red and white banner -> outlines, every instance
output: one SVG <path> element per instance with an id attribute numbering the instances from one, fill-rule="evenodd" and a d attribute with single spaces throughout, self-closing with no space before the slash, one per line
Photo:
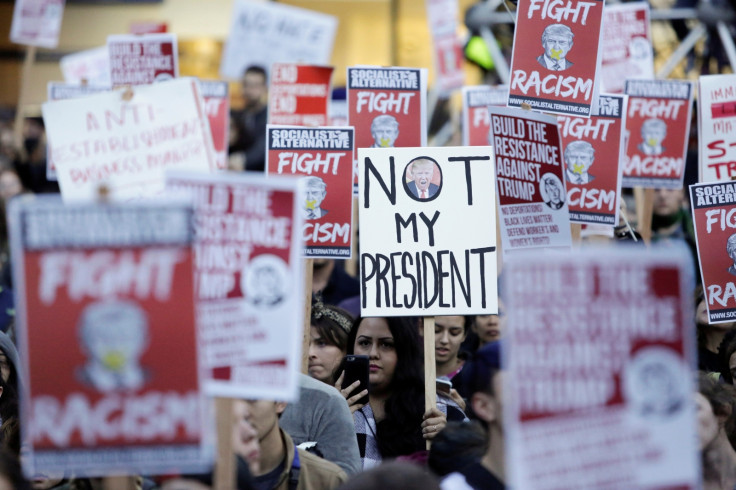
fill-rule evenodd
<path id="1" fill-rule="evenodd" d="M 208 119 L 216 160 L 216 169 L 223 170 L 227 169 L 228 163 L 228 155 L 230 123 L 230 109 L 229 84 L 224 81 L 199 80 L 200 88 L 204 102 L 205 110 Z"/>
<path id="2" fill-rule="evenodd" d="M 303 336 L 303 264 L 300 258 L 303 247 L 299 232 L 302 228 L 296 179 L 224 174 L 204 175 L 171 171 L 167 176 L 167 189 L 171 195 L 183 194 L 194 201 L 195 265 L 196 271 L 195 290 L 205 378 L 205 391 L 211 396 L 292 400 L 298 396 L 298 379 L 301 363 L 301 340 Z"/>
<path id="3" fill-rule="evenodd" d="M 603 23 L 601 63 L 601 90 L 610 93 L 623 93 L 626 79 L 654 79 L 654 60 L 651 37 L 650 14 L 649 3 L 636 1 L 605 6 Z"/>
<path id="4" fill-rule="evenodd" d="M 110 58 L 111 80 L 113 87 L 125 85 L 140 85 L 169 80 L 178 77 L 178 55 L 177 36 L 173 34 L 147 34 L 143 35 L 116 35 L 108 36 L 107 43 Z"/>
<path id="5" fill-rule="evenodd" d="M 11 41 L 18 44 L 48 48 L 54 48 L 58 46 L 65 1 L 61 0 L 15 0 L 10 36 Z"/>
<path id="6" fill-rule="evenodd" d="M 504 434 L 509 488 L 544 490 L 562 489 L 581 490 L 606 488 L 629 489 L 701 489 L 700 464 L 694 399 L 695 335 L 693 323 L 691 258 L 686 247 L 661 249 L 654 253 L 642 253 L 641 249 L 584 248 L 569 253 L 517 255 L 504 267 L 505 302 L 509 315 L 502 353 L 507 368 L 503 375 Z"/>
<path id="7" fill-rule="evenodd" d="M 492 86 L 482 85 L 480 86 L 467 86 L 462 88 L 462 98 L 463 102 L 462 113 L 462 134 L 464 146 L 484 146 L 489 145 L 490 118 L 488 110 L 488 105 L 499 106 L 505 106 L 508 98 L 508 86 L 504 85 Z"/>
<path id="8" fill-rule="evenodd" d="M 330 84 L 333 67 L 278 63 L 274 63 L 271 68 L 271 73 L 268 98 L 268 118 L 270 124 L 312 126 L 325 126 L 328 122 L 328 109 L 330 98 Z"/>
<path id="9" fill-rule="evenodd" d="M 198 83 L 195 79 L 176 79 L 171 81 L 133 88 L 133 97 L 128 99 L 123 91 L 95 94 L 82 98 L 48 102 L 43 105 L 42 110 L 51 153 L 56 166 L 61 193 L 65 201 L 95 200 L 101 185 L 106 187 L 113 200 L 131 200 L 156 196 L 164 190 L 164 170 L 174 169 L 210 172 L 216 168 L 212 139 Z"/>
<path id="10" fill-rule="evenodd" d="M 736 74 L 700 76 L 699 81 L 698 104 L 698 134 L 699 178 L 700 182 L 710 182 L 733 179 L 736 175 L 736 116 Z"/>
<path id="11" fill-rule="evenodd" d="M 512 251 L 533 248 L 570 248 L 572 243 L 568 205 L 566 198 L 564 169 L 561 164 L 561 141 L 555 117 L 531 111 L 502 107 L 489 106 L 491 139 L 494 149 L 502 247 L 504 255 Z"/>
<path id="12" fill-rule="evenodd" d="M 286 175 L 302 176 L 299 203 L 300 212 L 304 218 L 303 237 L 305 244 L 303 256 L 311 258 L 321 257 L 346 259 L 351 257 L 352 243 L 354 129 L 349 127 L 296 128 L 292 127 L 269 125 L 267 131 L 266 173 L 270 176 Z"/>
<path id="13" fill-rule="evenodd" d="M 462 87 L 465 80 L 463 48 L 457 33 L 458 19 L 458 0 L 426 0 L 427 17 L 434 48 L 435 83 L 440 92 L 447 95 Z"/>
<path id="14" fill-rule="evenodd" d="M 622 167 L 619 163 L 624 155 L 625 134 L 626 96 L 609 94 L 598 96 L 598 113 L 588 118 L 565 116 L 557 116 L 563 146 L 562 159 L 565 166 L 567 198 L 571 222 L 587 224 L 616 226 L 618 222 Z"/>
<path id="15" fill-rule="evenodd" d="M 520 0 L 518 4 L 514 36 L 508 106 L 519 107 L 525 103 L 540 111 L 589 117 L 598 92 L 597 71 L 604 0 L 571 0 L 564 5 L 546 0 Z"/>
<path id="16" fill-rule="evenodd" d="M 693 82 L 673 80 L 626 80 L 625 93 L 629 96 L 626 123 L 628 139 L 623 165 L 623 187 L 665 188 L 678 189 L 683 185 L 686 154 L 690 137 L 689 133 L 694 90 Z"/>
<path id="17" fill-rule="evenodd" d="M 212 454 L 205 446 L 204 401 L 200 392 L 194 298 L 191 206 L 162 203 L 136 205 L 62 204 L 58 196 L 11 202 L 13 270 L 16 295 L 16 323 L 27 382 L 22 392 L 22 427 L 28 451 L 23 457 L 26 474 L 101 476 L 112 474 L 151 474 L 178 472 L 190 473 L 204 471 L 211 463 Z"/>
<path id="18" fill-rule="evenodd" d="M 736 321 L 736 183 L 726 182 L 715 182 L 690 185 L 690 198 L 702 281 L 710 323 L 723 323 Z"/>

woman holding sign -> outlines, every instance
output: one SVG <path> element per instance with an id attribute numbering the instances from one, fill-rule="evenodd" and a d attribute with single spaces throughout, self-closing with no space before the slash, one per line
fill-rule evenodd
<path id="1" fill-rule="evenodd" d="M 422 346 L 416 323 L 406 318 L 374 318 L 357 318 L 348 337 L 348 354 L 364 355 L 369 357 L 369 385 L 367 389 L 356 382 L 340 391 L 347 400 L 353 414 L 363 469 L 378 465 L 382 460 L 424 451 L 426 446 L 425 440 L 431 440 L 444 428 L 448 420 L 464 420 L 466 415 L 450 400 L 445 398 L 438 399 L 438 407 L 424 411 L 424 391 Z M 359 400 L 368 394 L 368 404 L 360 405 Z M 337 384 L 339 390 L 343 375 Z"/>

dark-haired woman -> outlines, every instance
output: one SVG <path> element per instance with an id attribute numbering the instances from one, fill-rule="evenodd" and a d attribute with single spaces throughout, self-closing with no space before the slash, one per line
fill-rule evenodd
<path id="1" fill-rule="evenodd" d="M 352 326 L 352 317 L 348 312 L 335 306 L 324 304 L 321 300 L 317 299 L 312 302 L 308 368 L 309 376 L 330 385 L 334 385 L 336 372 L 347 351 L 347 344 L 348 334 Z"/>

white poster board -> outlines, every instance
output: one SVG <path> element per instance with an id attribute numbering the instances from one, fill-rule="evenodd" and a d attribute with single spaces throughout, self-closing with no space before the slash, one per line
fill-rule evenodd
<path id="1" fill-rule="evenodd" d="M 698 134 L 699 182 L 712 182 L 724 180 L 732 180 L 736 173 L 736 140 L 733 136 L 736 132 L 736 74 L 700 76 L 699 80 L 698 105 Z"/>
<path id="2" fill-rule="evenodd" d="M 259 65 L 268 71 L 273 63 L 296 63 L 320 65 L 329 65 L 337 24 L 336 17 L 304 9 L 271 2 L 258 2 L 246 0 L 235 0 L 233 5 L 232 22 L 222 59 L 220 73 L 224 78 L 239 79 L 249 65 Z"/>
<path id="3" fill-rule="evenodd" d="M 100 47 L 86 50 L 63 56 L 60 61 L 60 65 L 62 73 L 66 82 L 72 84 L 80 84 L 84 82 L 95 85 L 111 86 L 109 53 L 106 45 Z"/>
<path id="4" fill-rule="evenodd" d="M 56 48 L 58 44 L 65 1 L 61 0 L 16 0 L 12 20 L 10 37 L 11 41 L 15 43 L 47 48 Z"/>
<path id="5" fill-rule="evenodd" d="M 495 195 L 493 151 L 491 147 L 444 147 L 440 148 L 358 148 L 360 190 L 359 194 L 361 310 L 362 316 L 413 316 L 491 314 L 497 311 Z"/>

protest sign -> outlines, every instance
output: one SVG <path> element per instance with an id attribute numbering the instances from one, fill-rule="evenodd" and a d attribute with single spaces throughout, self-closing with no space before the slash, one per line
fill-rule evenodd
<path id="1" fill-rule="evenodd" d="M 698 106 L 698 130 L 699 182 L 709 182 L 733 179 L 736 174 L 736 129 L 736 74 L 700 76 L 699 81 Z"/>
<path id="2" fill-rule="evenodd" d="M 330 83 L 333 67 L 277 63 L 272 64 L 268 100 L 268 119 L 271 124 L 312 126 L 325 126 L 328 122 L 328 108 L 330 97 Z"/>
<path id="3" fill-rule="evenodd" d="M 125 85 L 140 85 L 169 80 L 178 76 L 178 55 L 177 38 L 175 34 L 147 34 L 145 35 L 116 35 L 108 36 L 107 43 L 109 51 L 111 74 L 111 82 L 114 87 Z"/>
<path id="4" fill-rule="evenodd" d="M 233 79 L 240 79 L 248 66 L 257 65 L 268 70 L 272 63 L 299 63 L 319 65 L 329 64 L 337 27 L 337 17 L 274 2 L 257 2 L 246 0 L 235 0 L 233 4 L 232 23 L 223 54 L 220 72 L 223 77 Z"/>
<path id="5" fill-rule="evenodd" d="M 349 109 L 349 124 L 355 128 L 357 148 L 398 147 L 426 146 L 427 133 L 426 122 L 426 70 L 410 68 L 350 67 L 348 71 L 348 81 L 347 94 Z"/>
<path id="6" fill-rule="evenodd" d="M 227 82 L 221 81 L 199 80 L 200 88 L 204 102 L 205 110 L 209 124 L 216 160 L 216 168 L 219 170 L 227 170 L 230 123 L 230 111 L 229 86 Z"/>
<path id="7" fill-rule="evenodd" d="M 303 232 L 304 246 L 303 256 L 311 258 L 337 258 L 346 259 L 351 257 L 353 193 L 352 186 L 353 176 L 354 128 L 338 127 L 298 128 L 285 126 L 267 125 L 267 144 L 266 167 L 268 176 L 279 175 L 303 176 L 301 194 L 297 199 L 299 210 L 304 219 Z"/>
<path id="8" fill-rule="evenodd" d="M 688 147 L 693 95 L 693 83 L 688 81 L 664 80 L 626 80 L 625 92 L 628 97 L 626 124 L 626 130 L 629 134 L 623 164 L 623 187 L 663 188 L 680 189 L 683 184 L 686 152 Z"/>
<path id="9" fill-rule="evenodd" d="M 47 86 L 47 98 L 49 101 L 62 100 L 80 97 L 109 90 L 109 86 L 104 85 L 78 84 L 72 84 L 56 82 L 49 82 Z M 46 176 L 47 180 L 53 181 L 57 180 L 56 175 L 56 166 L 49 147 L 47 147 L 47 155 Z"/>
<path id="10" fill-rule="evenodd" d="M 110 75 L 110 71 L 109 52 L 107 46 L 100 47 L 79 52 L 64 56 L 60 60 L 60 65 L 62 73 L 66 82 L 72 84 L 80 84 L 84 82 L 94 85 L 107 86 L 111 86 Z"/>
<path id="11" fill-rule="evenodd" d="M 654 79 L 654 63 L 651 37 L 649 3 L 637 1 L 605 6 L 603 23 L 602 42 L 603 49 L 601 55 L 601 90 L 610 93 L 623 93 L 626 79 Z"/>
<path id="12" fill-rule="evenodd" d="M 625 139 L 624 135 L 626 102 L 624 95 L 599 95 L 598 114 L 587 118 L 567 116 L 558 116 L 557 120 L 562 140 L 563 152 L 562 156 L 565 166 L 567 198 L 571 222 L 587 224 L 598 224 L 614 226 L 618 224 L 619 203 L 621 191 L 621 167 L 619 163 L 624 153 Z"/>
<path id="13" fill-rule="evenodd" d="M 543 0 L 520 0 L 518 4 L 517 19 L 514 36 L 508 106 L 519 107 L 525 103 L 540 111 L 581 116 L 589 116 L 598 91 L 597 74 L 598 57 L 604 0 L 571 0 L 566 3 Z"/>
<path id="14" fill-rule="evenodd" d="M 173 194 L 183 193 L 194 201 L 195 265 L 196 271 L 195 292 L 205 375 L 205 391 L 212 396 L 293 400 L 297 396 L 303 309 L 303 266 L 299 258 L 304 244 L 298 235 L 302 222 L 297 203 L 297 181 L 291 179 L 258 177 L 230 174 L 205 175 L 170 171 L 167 175 L 167 189 Z"/>
<path id="15" fill-rule="evenodd" d="M 57 196 L 14 200 L 11 204 L 13 271 L 17 295 L 16 324 L 27 381 L 22 394 L 21 422 L 28 449 L 23 458 L 26 474 L 101 476 L 109 474 L 149 474 L 204 471 L 212 462 L 211 448 L 205 446 L 204 404 L 200 392 L 193 286 L 192 208 L 184 205 L 163 203 L 128 205 L 77 204 L 64 206 Z"/>
<path id="16" fill-rule="evenodd" d="M 47 102 L 42 107 L 45 125 L 62 195 L 65 201 L 95 199 L 100 185 L 106 185 L 113 200 L 128 200 L 156 196 L 164 189 L 164 170 L 169 169 L 193 170 L 208 172 L 216 169 L 212 140 L 197 81 L 193 79 L 177 79 L 151 85 L 136 87 L 130 100 L 121 92 L 100 93 L 77 99 Z"/>
<path id="17" fill-rule="evenodd" d="M 565 199 L 565 179 L 561 161 L 560 139 L 556 118 L 530 111 L 489 106 L 491 139 L 494 149 L 496 164 L 500 227 L 504 254 L 515 250 L 535 248 L 571 247 L 571 237 L 568 205 Z"/>
<path id="18" fill-rule="evenodd" d="M 734 322 L 736 316 L 736 183 L 725 182 L 695 184 L 690 186 L 690 196 L 702 282 L 705 295 L 707 310 L 710 323 Z"/>
<path id="19" fill-rule="evenodd" d="M 497 312 L 495 198 L 493 153 L 491 147 L 440 147 L 436 148 L 359 148 L 360 184 L 359 198 L 361 309 L 361 316 L 413 316 L 488 314 Z"/>
<path id="20" fill-rule="evenodd" d="M 463 49 L 456 31 L 458 23 L 458 0 L 426 0 L 426 6 L 428 23 L 433 42 L 435 66 L 435 83 L 441 93 L 448 94 L 463 86 L 465 78 Z"/>
<path id="21" fill-rule="evenodd" d="M 484 85 L 480 86 L 467 86 L 462 88 L 462 99 L 463 103 L 462 110 L 462 128 L 463 146 L 485 146 L 489 144 L 490 117 L 488 111 L 488 105 L 505 106 L 508 98 L 508 86 L 504 85 L 493 86 Z"/>
<path id="22" fill-rule="evenodd" d="M 65 2 L 64 0 L 16 0 L 12 18 L 10 38 L 14 43 L 47 48 L 56 48 L 58 44 Z"/>
<path id="23" fill-rule="evenodd" d="M 502 352 L 507 370 L 503 376 L 504 424 L 508 487 L 540 490 L 609 488 L 648 489 L 700 489 L 699 449 L 696 436 L 693 373 L 695 366 L 695 341 L 692 307 L 692 269 L 688 249 L 676 247 L 645 254 L 639 249 L 585 248 L 569 253 L 515 256 L 505 265 L 504 299 L 509 315 Z"/>

